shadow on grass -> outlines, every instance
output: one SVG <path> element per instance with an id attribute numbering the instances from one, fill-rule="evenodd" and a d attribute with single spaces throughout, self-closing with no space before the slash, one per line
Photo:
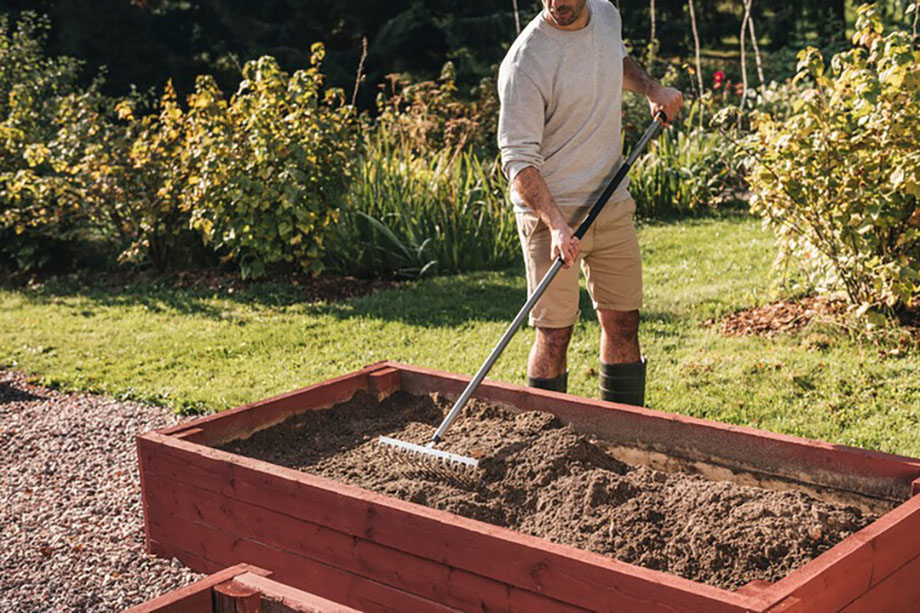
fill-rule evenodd
<path id="1" fill-rule="evenodd" d="M 333 302 L 307 302 L 298 288 L 278 283 L 251 284 L 239 289 L 233 287 L 211 288 L 183 288 L 163 279 L 139 277 L 127 278 L 123 283 L 99 282 L 82 275 L 54 278 L 38 285 L 17 289 L 27 300 L 37 304 L 49 304 L 74 299 L 82 300 L 73 307 L 75 312 L 86 317 L 95 317 L 98 308 L 142 308 L 153 314 L 172 313 L 221 321 L 239 318 L 217 300 L 255 310 L 297 308 L 302 314 L 330 316 L 340 320 L 375 319 L 425 327 L 457 327 L 476 322 L 511 322 L 526 300 L 526 285 L 522 271 L 516 268 L 498 272 L 481 272 L 431 278 L 380 291 L 364 296 Z M 579 298 L 580 322 L 594 322 L 596 318 L 588 293 L 582 287 Z M 643 311 L 643 320 L 670 320 L 671 316 L 665 313 Z"/>

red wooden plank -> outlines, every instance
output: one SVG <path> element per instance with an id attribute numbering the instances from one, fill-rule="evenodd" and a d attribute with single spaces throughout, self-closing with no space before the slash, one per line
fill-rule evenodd
<path id="1" fill-rule="evenodd" d="M 227 498 L 217 494 L 165 479 L 155 474 L 147 474 L 153 503 L 161 512 L 204 523 L 223 530 L 248 536 L 262 543 L 336 567 L 438 602 L 466 610 L 482 608 L 498 611 L 529 611 L 549 608 L 561 612 L 576 612 L 574 607 L 474 574 L 409 554 L 268 509 Z"/>
<path id="2" fill-rule="evenodd" d="M 260 565 L 273 569 L 273 579 L 368 612 L 385 611 L 410 611 L 422 613 L 443 613 L 457 610 L 321 563 L 287 552 L 239 535 L 223 531 L 201 523 L 165 513 L 161 516 L 159 510 L 153 507 L 151 517 L 152 538 L 158 542 L 166 542 L 183 551 L 189 550 L 196 556 L 222 564 L 227 564 L 257 559 Z"/>
<path id="3" fill-rule="evenodd" d="M 283 513 L 381 544 L 502 581 L 517 587 L 592 610 L 639 609 L 650 611 L 743 611 L 758 600 L 656 571 L 637 567 L 595 554 L 384 496 L 289 469 L 150 433 L 138 439 L 142 456 L 142 469 L 255 505 L 273 508 Z"/>
<path id="4" fill-rule="evenodd" d="M 368 383 L 369 391 L 380 400 L 401 388 L 401 375 L 399 369 L 386 367 L 368 374 Z"/>
<path id="5" fill-rule="evenodd" d="M 912 483 L 911 488 L 911 496 L 915 496 L 920 493 L 920 478 L 916 478 Z"/>
<path id="6" fill-rule="evenodd" d="M 177 613 L 181 612 L 194 613 L 200 612 L 211 613 L 211 589 L 215 586 L 225 582 L 239 575 L 254 571 L 265 574 L 267 572 L 247 564 L 237 564 L 184 587 L 172 591 L 166 594 L 142 604 L 126 610 L 125 613 Z"/>
<path id="7" fill-rule="evenodd" d="M 261 613 L 261 596 L 257 590 L 238 584 L 234 579 L 217 585 L 212 588 L 213 613 Z"/>
<path id="8" fill-rule="evenodd" d="M 784 597 L 795 596 L 813 610 L 838 610 L 872 588 L 916 556 L 920 549 L 920 497 L 914 497 L 817 558 L 767 589 L 764 594 L 776 603 Z"/>
<path id="9" fill-rule="evenodd" d="M 805 603 L 800 599 L 796 597 L 790 596 L 768 609 L 766 613 L 815 613 L 820 610 L 812 608 L 809 604 Z M 819 611 L 824 611 L 823 609 Z"/>
<path id="10" fill-rule="evenodd" d="M 486 380 L 473 396 L 524 410 L 540 410 L 553 413 L 583 431 L 590 432 L 614 443 L 635 444 L 695 460 L 709 461 L 719 458 L 747 470 L 899 501 L 908 496 L 911 481 L 920 477 L 920 460 L 852 447 L 826 443 L 740 426 L 736 426 L 642 408 L 612 403 Z M 387 361 L 387 366 L 399 369 L 402 373 L 403 389 L 411 393 L 426 393 L 436 390 L 451 396 L 458 396 L 470 381 L 468 377 Z"/>
<path id="11" fill-rule="evenodd" d="M 186 423 L 157 431 L 166 434 L 170 434 L 190 441 L 213 445 L 237 438 L 244 438 L 256 431 L 278 423 L 293 415 L 306 410 L 326 408 L 348 400 L 359 390 L 368 390 L 367 374 L 381 367 L 371 366 L 364 369 L 287 393 L 218 413 L 201 417 Z M 194 432 L 198 428 L 202 432 Z"/>
<path id="12" fill-rule="evenodd" d="M 147 476 L 152 504 L 163 514 L 182 517 L 233 533 L 246 535 L 261 543 L 357 574 L 437 602 L 465 610 L 482 609 L 498 611 L 527 611 L 550 609 L 563 613 L 579 610 L 566 604 L 471 573 L 358 538 L 266 508 L 230 499 L 215 493 L 186 485 L 150 472 Z"/>
<path id="13" fill-rule="evenodd" d="M 878 583 L 870 590 L 842 609 L 841 613 L 853 613 L 904 612 L 920 610 L 920 555 Z"/>
<path id="14" fill-rule="evenodd" d="M 737 593 L 749 595 L 754 594 L 759 594 L 763 592 L 765 588 L 767 588 L 772 585 L 769 581 L 759 579 L 755 579 L 734 591 Z"/>
<path id="15" fill-rule="evenodd" d="M 347 606 L 292 587 L 248 572 L 235 578 L 235 582 L 259 591 L 265 600 L 276 602 L 296 613 L 358 613 L 358 610 Z"/>

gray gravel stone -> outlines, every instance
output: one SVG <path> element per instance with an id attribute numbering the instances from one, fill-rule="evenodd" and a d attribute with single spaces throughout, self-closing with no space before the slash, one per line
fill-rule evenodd
<path id="1" fill-rule="evenodd" d="M 0 523 L 0 611 L 23 612 L 53 611 L 108 612 L 133 606 L 199 579 L 202 575 L 189 571 L 177 560 L 158 559 L 144 553 L 143 515 L 134 440 L 136 434 L 175 423 L 177 418 L 165 409 L 88 394 L 65 394 L 32 385 L 22 373 L 0 370 Z"/>

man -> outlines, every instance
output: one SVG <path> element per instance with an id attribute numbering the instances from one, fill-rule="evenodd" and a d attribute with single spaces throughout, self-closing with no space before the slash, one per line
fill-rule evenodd
<path id="1" fill-rule="evenodd" d="M 627 53 L 622 40 L 620 14 L 607 0 L 542 0 L 544 9 L 518 36 L 501 64 L 498 81 L 501 104 L 498 135 L 503 170 L 508 179 L 525 258 L 528 287 L 531 293 L 559 254 L 566 263 L 530 314 L 530 323 L 537 331 L 527 365 L 528 385 L 558 391 L 567 391 L 567 349 L 578 314 L 579 274 L 576 263 L 582 263 L 589 292 L 600 323 L 601 394 L 603 399 L 643 406 L 646 364 L 641 355 L 638 339 L 639 309 L 642 300 L 641 261 L 633 220 L 635 206 L 624 179 L 582 241 L 573 232 L 621 164 L 621 104 L 623 88 L 647 95 L 653 116 L 662 109 L 670 122 L 678 115 L 683 100 L 680 91 L 657 84 Z"/>

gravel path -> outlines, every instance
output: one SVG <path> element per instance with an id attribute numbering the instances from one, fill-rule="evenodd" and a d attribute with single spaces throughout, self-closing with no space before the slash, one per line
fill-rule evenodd
<path id="1" fill-rule="evenodd" d="M 174 423 L 177 418 L 164 409 L 87 394 L 64 394 L 29 384 L 23 374 L 0 370 L 0 521 L 0 611 L 115 611 L 141 603 L 201 577 L 178 562 L 154 558 L 144 553 L 143 518 L 134 441 L 135 434 Z"/>

